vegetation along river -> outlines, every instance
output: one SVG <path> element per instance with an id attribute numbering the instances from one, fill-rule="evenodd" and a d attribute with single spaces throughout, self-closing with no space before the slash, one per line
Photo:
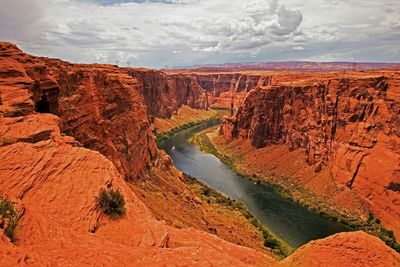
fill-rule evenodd
<path id="1" fill-rule="evenodd" d="M 284 241 L 293 248 L 297 248 L 302 245 L 312 240 L 326 237 L 333 234 L 350 230 L 341 223 L 331 221 L 307 209 L 292 201 L 285 198 L 276 192 L 264 185 L 255 183 L 234 173 L 229 166 L 225 164 L 213 155 L 203 152 L 195 145 L 189 142 L 188 138 L 194 134 L 219 124 L 218 119 L 204 124 L 180 131 L 169 139 L 160 143 L 160 148 L 165 150 L 173 160 L 175 166 L 180 170 L 194 177 L 200 181 L 205 183 L 212 188 L 221 192 L 228 196 L 244 203 L 252 214 L 272 232 L 276 236 Z"/>

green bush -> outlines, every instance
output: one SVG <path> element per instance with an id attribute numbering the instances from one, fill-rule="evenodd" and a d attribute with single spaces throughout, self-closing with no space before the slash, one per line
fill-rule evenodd
<path id="1" fill-rule="evenodd" d="M 210 188 L 206 187 L 205 187 L 203 191 L 203 195 L 205 196 L 209 196 L 210 194 Z"/>
<path id="2" fill-rule="evenodd" d="M 279 241 L 278 241 L 275 239 L 270 237 L 265 239 L 264 240 L 264 246 L 267 247 L 274 249 L 280 249 L 280 245 Z"/>
<path id="3" fill-rule="evenodd" d="M 9 237 L 12 242 L 14 242 L 16 238 L 16 232 L 18 224 L 19 219 L 19 215 L 18 213 L 14 208 L 14 203 L 10 201 L 7 197 L 3 196 L 0 196 L 0 228 L 3 228 L 4 230 L 5 235 Z"/>
<path id="4" fill-rule="evenodd" d="M 258 227 L 259 229 L 260 225 L 257 219 L 254 218 L 251 222 L 257 229 Z"/>
<path id="5" fill-rule="evenodd" d="M 117 190 L 109 189 L 111 190 L 102 189 L 99 194 L 97 201 L 98 206 L 102 209 L 104 213 L 111 217 L 113 219 L 117 219 L 123 215 L 126 211 L 124 198 L 121 193 Z"/>

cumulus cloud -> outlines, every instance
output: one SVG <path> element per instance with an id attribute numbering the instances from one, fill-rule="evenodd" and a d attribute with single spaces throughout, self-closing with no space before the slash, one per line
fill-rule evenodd
<path id="1" fill-rule="evenodd" d="M 315 0 L 311 3 L 301 0 L 143 0 L 2 0 L 2 9 L 0 9 L 0 39 L 16 42 L 23 49 L 31 53 L 48 56 L 58 57 L 75 62 L 118 63 L 122 65 L 157 67 L 244 61 L 289 60 L 324 59 L 334 55 L 343 60 L 400 61 L 400 52 L 398 46 L 400 31 L 400 3 L 396 0 L 383 0 L 379 2 L 369 2 L 358 0 Z"/>

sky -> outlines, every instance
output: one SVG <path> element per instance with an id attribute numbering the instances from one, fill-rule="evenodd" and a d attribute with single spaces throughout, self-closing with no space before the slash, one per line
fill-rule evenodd
<path id="1" fill-rule="evenodd" d="M 0 0 L 0 40 L 13 42 L 26 52 L 35 55 L 54 57 L 73 62 L 92 63 L 108 63 L 129 66 L 157 68 L 240 62 L 254 62 L 300 60 L 315 61 L 400 62 L 400 0 L 200 0 Z"/>

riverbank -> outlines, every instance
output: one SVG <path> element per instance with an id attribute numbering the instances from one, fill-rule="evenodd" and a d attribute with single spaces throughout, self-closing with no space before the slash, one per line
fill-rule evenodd
<path id="1" fill-rule="evenodd" d="M 200 212 L 204 223 L 204 227 L 197 226 L 230 242 L 259 250 L 277 259 L 281 259 L 292 253 L 293 249 L 289 246 L 284 245 L 283 242 L 276 240 L 264 229 L 259 224 L 242 203 L 234 200 L 216 191 L 192 177 L 182 173 L 181 180 L 185 183 L 187 187 L 196 197 L 189 199 L 196 205 L 201 206 Z M 156 138 L 157 145 L 186 129 L 209 122 L 216 121 L 229 112 L 225 109 L 195 110 L 185 106 L 175 115 L 170 119 L 162 120 L 157 119 L 155 125 L 163 126 L 155 129 L 157 131 Z M 182 219 L 175 218 L 171 218 L 168 222 L 177 228 L 186 228 L 191 227 L 194 222 L 189 222 Z M 152 197 L 146 192 L 140 192 L 146 195 L 147 202 Z"/>
<path id="2" fill-rule="evenodd" d="M 178 111 L 178 113 L 173 115 L 170 119 L 162 119 L 156 118 L 153 124 L 153 132 L 155 136 L 157 144 L 169 138 L 179 131 L 201 124 L 205 123 L 212 120 L 220 118 L 228 112 L 227 110 L 223 109 L 210 109 L 206 110 L 194 109 L 187 106 L 182 106 Z"/>
<path id="3" fill-rule="evenodd" d="M 197 203 L 201 203 L 205 210 L 201 213 L 207 217 L 207 230 L 229 241 L 237 244 L 262 250 L 266 253 L 273 256 L 279 260 L 291 254 L 294 250 L 289 244 L 278 238 L 255 218 L 242 202 L 236 200 L 208 186 L 197 178 L 186 174 L 184 170 L 181 170 L 185 179 L 181 179 L 197 197 L 193 200 Z M 195 147 L 186 140 L 192 135 L 192 130 L 201 127 L 209 127 L 220 123 L 215 118 L 211 118 L 208 122 L 197 121 L 189 125 L 183 125 L 179 131 L 173 133 L 165 139 L 159 142 L 159 148 L 164 150 L 171 156 L 174 161 L 174 165 L 179 169 L 179 161 L 175 160 L 173 155 L 171 155 L 171 151 L 177 152 L 186 146 Z M 172 224 L 178 227 L 186 227 L 188 226 L 178 221 Z M 204 166 L 199 162 L 195 161 L 200 168 L 206 168 L 211 166 Z M 179 139 L 178 143 L 169 144 L 172 140 Z M 196 148 L 196 152 L 205 155 Z M 217 175 L 213 171 L 211 175 Z M 188 158 L 193 157 L 188 154 Z"/>
<path id="4" fill-rule="evenodd" d="M 329 205 L 326 200 L 322 199 L 306 188 L 298 183 L 287 177 L 279 175 L 279 170 L 273 169 L 266 172 L 262 169 L 260 159 L 266 159 L 257 155 L 251 154 L 252 150 L 241 143 L 235 144 L 234 142 L 227 144 L 218 134 L 218 127 L 214 127 L 199 133 L 194 136 L 192 141 L 204 151 L 215 155 L 232 168 L 237 174 L 255 182 L 263 184 L 277 192 L 286 198 L 296 202 L 302 206 L 332 221 L 337 221 L 355 230 L 362 230 L 380 238 L 389 246 L 400 252 L 400 245 L 397 243 L 392 231 L 386 229 L 381 225 L 379 220 L 370 215 L 364 220 L 355 213 L 347 213 L 334 207 Z M 248 159 L 254 160 L 257 164 L 252 164 Z M 292 158 L 298 157 L 294 153 Z M 276 173 L 271 176 L 271 172 Z M 293 162 L 293 158 L 292 161 L 285 162 Z"/>
<path id="5" fill-rule="evenodd" d="M 208 205 L 209 212 L 216 213 L 225 217 L 229 216 L 242 226 L 242 228 L 247 229 L 249 237 L 250 236 L 256 237 L 254 241 L 261 240 L 261 243 L 257 241 L 259 249 L 266 250 L 267 254 L 271 254 L 278 259 L 282 259 L 293 253 L 295 250 L 282 240 L 277 238 L 263 225 L 255 218 L 242 202 L 233 199 L 211 188 L 190 175 L 184 174 L 185 180 L 186 183 L 189 187 L 202 201 L 207 203 Z M 232 234 L 235 229 L 230 229 Z M 245 245 L 244 243 L 239 245 Z"/>

